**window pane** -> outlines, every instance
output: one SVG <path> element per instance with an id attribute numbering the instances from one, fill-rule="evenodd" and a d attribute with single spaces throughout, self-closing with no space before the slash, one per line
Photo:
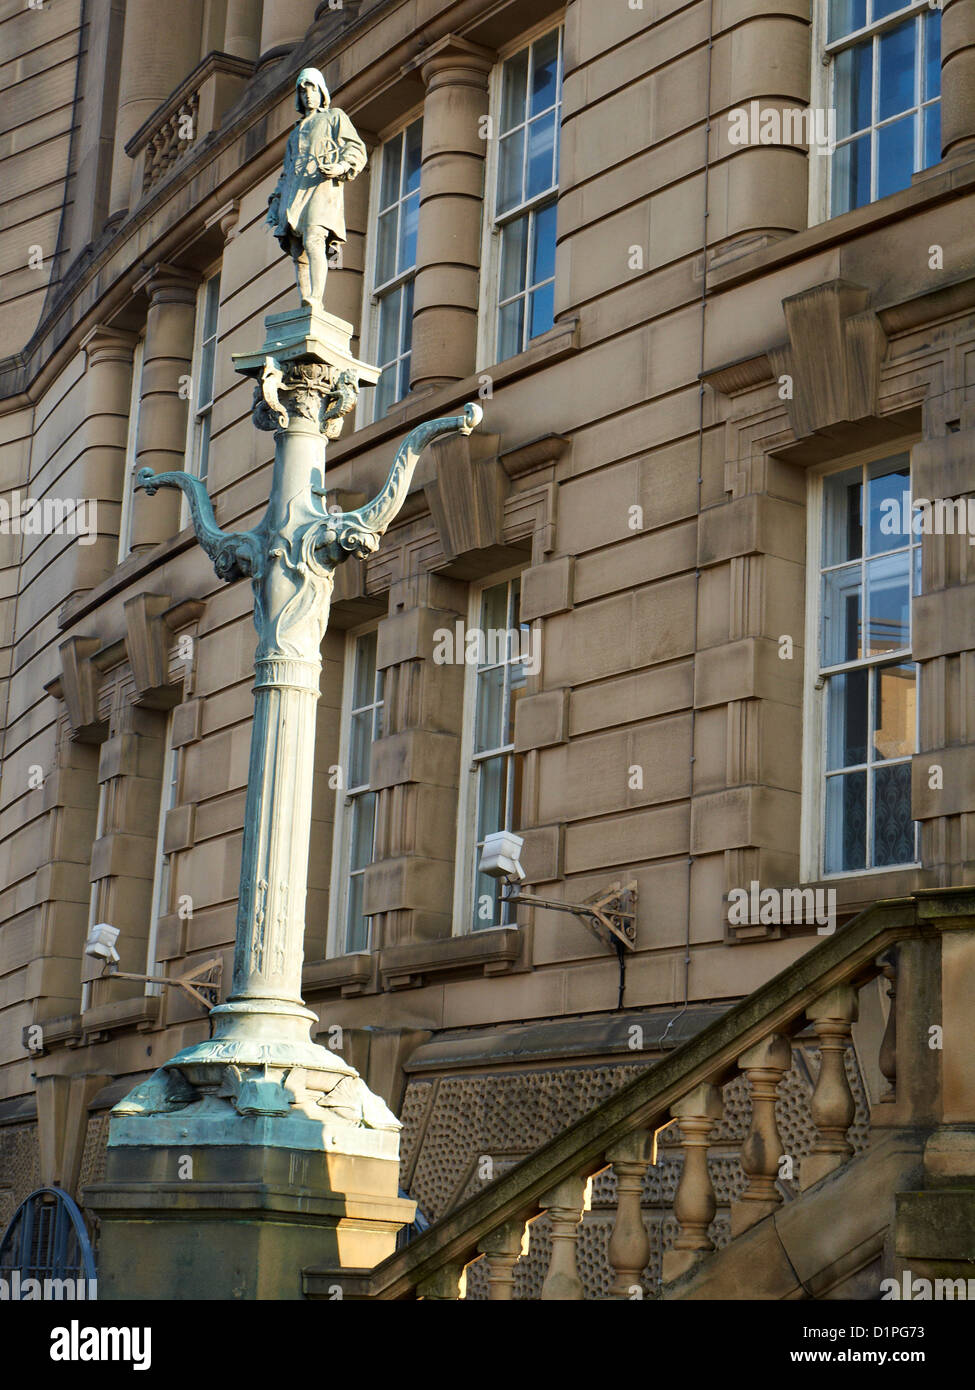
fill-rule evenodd
<path id="1" fill-rule="evenodd" d="M 405 133 L 405 157 L 403 173 L 404 193 L 418 193 L 420 185 L 420 175 L 422 151 L 422 120 L 418 120 L 408 127 Z"/>
<path id="2" fill-rule="evenodd" d="M 554 278 L 555 270 L 556 236 L 556 210 L 557 206 L 554 202 L 539 210 L 534 216 L 531 284 L 535 285 Z"/>
<path id="3" fill-rule="evenodd" d="M 872 466 L 868 483 L 869 509 L 867 533 L 868 554 L 874 554 L 908 545 L 910 538 L 911 510 L 909 461 L 898 462 L 888 461 Z"/>
<path id="4" fill-rule="evenodd" d="M 376 794 L 372 792 L 367 792 L 355 798 L 352 809 L 352 823 L 350 841 L 350 867 L 353 871 L 365 869 L 372 861 L 374 844 L 375 810 Z"/>
<path id="5" fill-rule="evenodd" d="M 400 209 L 400 242 L 397 269 L 397 273 L 401 273 L 413 267 L 416 261 L 416 252 L 419 206 L 419 193 L 410 195 Z"/>
<path id="6" fill-rule="evenodd" d="M 215 339 L 203 344 L 200 361 L 200 372 L 197 401 L 197 409 L 212 403 L 213 383 L 215 348 Z"/>
<path id="7" fill-rule="evenodd" d="M 554 323 L 554 283 L 550 283 L 541 289 L 531 293 L 529 337 L 535 338 L 551 329 Z"/>
<path id="8" fill-rule="evenodd" d="M 475 752 L 479 753 L 502 746 L 502 719 L 505 667 L 501 666 L 479 672 L 477 679 L 475 737 Z"/>
<path id="9" fill-rule="evenodd" d="M 527 678 L 524 666 L 520 663 L 516 663 L 509 668 L 510 674 L 509 703 L 507 726 L 505 732 L 505 740 L 509 745 L 514 743 L 514 729 L 517 705 L 525 693 L 527 685 Z"/>
<path id="10" fill-rule="evenodd" d="M 874 775 L 873 840 L 873 862 L 875 866 L 910 863 L 915 859 L 915 830 L 911 815 L 911 763 L 906 762 L 876 769 Z"/>
<path id="11" fill-rule="evenodd" d="M 907 6 L 912 0 L 873 0 L 871 14 L 871 21 L 877 21 Z"/>
<path id="12" fill-rule="evenodd" d="M 499 315 L 499 343 L 498 356 L 499 362 L 522 352 L 523 339 L 524 299 L 517 299 L 501 309 Z"/>
<path id="13" fill-rule="evenodd" d="M 879 119 L 883 120 L 910 109 L 915 103 L 915 65 L 914 60 L 917 29 L 916 22 L 912 20 L 881 35 L 879 42 Z"/>
<path id="14" fill-rule="evenodd" d="M 412 322 L 414 295 L 414 282 L 411 278 L 401 289 L 402 302 L 400 337 L 400 353 L 406 352 L 411 348 L 412 330 Z"/>
<path id="15" fill-rule="evenodd" d="M 380 364 L 388 364 L 399 355 L 398 348 L 400 340 L 400 308 L 402 296 L 401 288 L 383 296 L 380 302 L 380 317 L 378 354 Z"/>
<path id="16" fill-rule="evenodd" d="M 556 112 L 552 111 L 532 121 L 527 128 L 528 132 L 528 169 L 527 186 L 525 195 L 526 199 L 532 198 L 552 187 L 554 183 L 554 155 L 556 131 Z"/>
<path id="17" fill-rule="evenodd" d="M 871 172 L 870 163 L 871 136 L 867 133 L 837 148 L 832 160 L 831 182 L 831 215 L 836 216 L 869 203 L 871 198 L 870 183 Z"/>
<path id="18" fill-rule="evenodd" d="M 940 95 L 941 91 L 941 12 L 937 10 L 929 10 L 924 17 L 925 66 L 924 70 L 923 99 L 929 100 Z"/>
<path id="19" fill-rule="evenodd" d="M 501 125 L 501 133 L 508 131 L 514 126 L 524 121 L 529 55 L 527 47 L 504 64 L 503 79 Z"/>
<path id="20" fill-rule="evenodd" d="M 349 786 L 356 787 L 367 785 L 369 780 L 373 721 L 370 709 L 352 715 L 350 729 Z"/>
<path id="21" fill-rule="evenodd" d="M 398 219 L 398 210 L 394 209 L 381 215 L 378 222 L 376 284 L 381 285 L 396 275 L 396 246 Z"/>
<path id="22" fill-rule="evenodd" d="M 504 828 L 505 786 L 508 755 L 503 755 L 480 763 L 478 781 L 477 844 L 482 845 L 487 835 Z"/>
<path id="23" fill-rule="evenodd" d="M 558 54 L 559 38 L 558 31 L 554 31 L 536 42 L 533 46 L 532 55 L 532 73 L 530 115 L 534 115 L 554 105 L 558 94 Z"/>
<path id="24" fill-rule="evenodd" d="M 398 388 L 400 376 L 400 368 L 396 363 L 384 369 L 375 387 L 374 404 L 374 419 L 381 419 L 389 409 L 400 397 Z"/>
<path id="25" fill-rule="evenodd" d="M 909 186 L 914 169 L 914 153 L 916 117 L 912 115 L 881 128 L 878 133 L 878 166 L 877 197 L 882 198 Z"/>
<path id="26" fill-rule="evenodd" d="M 523 184 L 524 150 L 526 131 L 525 127 L 519 127 L 513 134 L 503 137 L 500 143 L 497 204 L 497 212 L 501 213 L 520 204 L 523 200 L 522 188 Z"/>
<path id="27" fill-rule="evenodd" d="M 526 286 L 526 269 L 529 217 L 526 215 L 506 225 L 502 232 L 500 287 L 500 299 L 503 301 L 523 291 Z"/>
<path id="28" fill-rule="evenodd" d="M 355 666 L 353 692 L 353 708 L 358 709 L 373 703 L 375 698 L 376 670 L 376 660 L 378 637 L 376 632 L 370 632 L 358 638 L 356 644 Z"/>
<path id="29" fill-rule="evenodd" d="M 831 678 L 827 686 L 827 768 L 833 770 L 864 763 L 867 759 L 867 732 L 868 672 L 863 669 L 840 674 Z"/>
<path id="30" fill-rule="evenodd" d="M 399 134 L 385 145 L 383 151 L 382 169 L 381 208 L 389 208 L 398 200 L 400 193 L 402 149 L 402 138 Z"/>
<path id="31" fill-rule="evenodd" d="M 845 50 L 838 55 L 835 61 L 834 101 L 837 109 L 837 137 L 841 139 L 870 125 L 871 117 L 873 51 L 871 41 Z"/>
<path id="32" fill-rule="evenodd" d="M 875 677 L 875 690 L 873 720 L 873 742 L 874 758 L 883 760 L 910 756 L 914 752 L 916 723 L 916 677 L 914 663 L 878 668 Z"/>
<path id="33" fill-rule="evenodd" d="M 823 607 L 822 666 L 830 666 L 857 659 L 862 656 L 861 574 L 859 564 L 828 572 L 824 577 Z"/>
<path id="34" fill-rule="evenodd" d="M 473 930 L 488 929 L 497 925 L 501 920 L 502 911 L 501 888 L 499 881 L 479 872 L 476 875 L 472 925 Z"/>
<path id="35" fill-rule="evenodd" d="M 868 655 L 876 655 L 910 646 L 910 597 L 909 556 L 905 552 L 869 561 L 867 567 Z"/>
<path id="36" fill-rule="evenodd" d="M 827 778 L 826 789 L 826 827 L 825 872 L 830 873 L 844 872 L 865 868 L 866 861 L 866 771 L 859 771 Z"/>
<path id="37" fill-rule="evenodd" d="M 861 517 L 862 495 L 862 472 L 860 467 L 828 476 L 824 483 L 825 517 L 823 566 L 840 564 L 860 557 L 862 550 L 862 526 Z"/>
<path id="38" fill-rule="evenodd" d="M 506 630 L 508 626 L 508 583 L 499 583 L 482 591 L 481 603 L 480 624 L 482 631 L 497 630 Z"/>
<path id="39" fill-rule="evenodd" d="M 345 950 L 349 953 L 364 950 L 368 948 L 369 919 L 362 917 L 363 887 L 363 879 L 361 875 L 353 875 L 350 879 Z"/>
<path id="40" fill-rule="evenodd" d="M 220 274 L 216 273 L 206 283 L 203 331 L 202 335 L 205 340 L 216 335 L 220 285 Z"/>
<path id="41" fill-rule="evenodd" d="M 926 108 L 924 112 L 924 167 L 929 168 L 940 161 L 942 149 L 941 134 L 941 107 L 940 102 Z"/>
<path id="42" fill-rule="evenodd" d="M 866 23 L 866 0 L 829 0 L 829 13 L 828 36 L 831 41 L 864 27 Z"/>
<path id="43" fill-rule="evenodd" d="M 208 460 L 211 431 L 211 415 L 209 411 L 201 418 L 199 432 L 199 445 L 196 472 L 201 481 L 206 481 L 208 474 Z"/>

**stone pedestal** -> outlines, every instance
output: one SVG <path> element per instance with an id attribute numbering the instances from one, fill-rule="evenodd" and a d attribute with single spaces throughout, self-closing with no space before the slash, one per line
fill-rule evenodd
<path id="1" fill-rule="evenodd" d="M 105 1182 L 86 1189 L 88 1206 L 100 1216 L 99 1299 L 300 1299 L 303 1268 L 323 1263 L 336 1268 L 370 1268 L 394 1252 L 397 1231 L 414 1218 L 415 1203 L 398 1197 L 397 1135 L 385 1131 L 374 1153 L 319 1152 L 269 1145 L 203 1146 L 177 1142 L 164 1146 L 117 1146 L 110 1149 Z M 264 1123 L 254 1120 L 256 1134 Z"/>
<path id="2" fill-rule="evenodd" d="M 317 1018 L 302 1002 L 301 988 L 315 724 L 324 637 L 336 568 L 346 557 L 371 555 L 403 502 L 424 444 L 446 434 L 471 431 L 481 418 L 479 407 L 416 427 L 400 447 L 383 490 L 352 513 L 329 513 L 325 501 L 325 441 L 337 437 L 363 383 L 375 384 L 380 370 L 350 356 L 351 325 L 331 315 L 306 308 L 268 317 L 266 343 L 256 352 L 235 355 L 235 369 L 255 380 L 253 419 L 256 428 L 275 432 L 275 456 L 267 511 L 250 531 L 225 532 L 218 528 L 204 482 L 184 472 L 139 471 L 139 484 L 150 497 L 160 488 L 179 488 L 187 497 L 197 537 L 222 580 L 250 579 L 255 605 L 255 704 L 245 809 L 233 976 L 229 998 L 211 1010 L 212 1037 L 180 1051 L 112 1111 L 105 1182 L 87 1190 L 86 1201 L 101 1216 L 100 1296 L 107 1298 L 300 1298 L 302 1269 L 309 1264 L 367 1268 L 393 1252 L 397 1230 L 413 1218 L 414 1203 L 397 1198 L 399 1122 L 350 1065 L 311 1040 L 309 1027 Z"/>

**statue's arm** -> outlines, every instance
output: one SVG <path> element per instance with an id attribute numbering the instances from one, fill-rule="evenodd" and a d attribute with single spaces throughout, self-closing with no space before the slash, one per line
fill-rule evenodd
<path id="1" fill-rule="evenodd" d="M 348 168 L 344 178 L 351 181 L 364 169 L 368 158 L 366 148 L 350 119 L 343 110 L 339 115 L 338 142 L 341 161 Z"/>

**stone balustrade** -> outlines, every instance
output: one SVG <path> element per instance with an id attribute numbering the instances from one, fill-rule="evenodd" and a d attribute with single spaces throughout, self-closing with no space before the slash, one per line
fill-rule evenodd
<path id="1" fill-rule="evenodd" d="M 155 186 L 160 183 L 181 156 L 219 127 L 225 112 L 236 101 L 253 70 L 254 64 L 250 60 L 229 54 L 213 52 L 209 54 L 184 80 L 163 105 L 155 110 L 124 146 L 133 163 L 129 206 L 133 207 Z"/>
<path id="2" fill-rule="evenodd" d="M 870 1150 L 877 1135 L 937 1124 L 938 1067 L 919 1021 L 907 1012 L 920 979 L 940 976 L 944 933 L 975 945 L 975 896 L 968 890 L 946 890 L 873 906 L 683 1045 L 660 1060 L 566 1131 L 490 1184 L 347 1290 L 350 1297 L 456 1299 L 473 1283 L 491 1299 L 512 1299 L 520 1263 L 538 1238 L 551 1243 L 547 1269 L 535 1297 L 576 1301 L 586 1297 L 577 1258 L 593 1181 L 612 1172 L 615 1179 L 615 1214 L 605 1253 L 611 1272 L 610 1299 L 653 1297 L 698 1276 L 714 1256 L 716 1199 L 709 1151 L 723 1122 L 728 1085 L 748 1088 L 744 1133 L 739 1135 L 735 1194 L 730 1206 L 730 1243 L 757 1235 L 763 1221 L 781 1210 L 786 1193 L 794 1205 L 810 1198 L 855 1155 L 849 1134 L 855 1111 L 849 1058 L 860 990 L 886 980 L 893 1013 L 884 1033 L 874 1039 L 876 1077 L 880 1082 L 870 1117 Z M 808 1108 L 816 1138 L 801 1160 L 786 1154 L 776 1118 L 782 1080 L 793 1066 L 793 1045 L 798 1036 L 820 1056 Z M 643 1195 L 665 1143 L 668 1163 L 681 1157 L 667 1240 L 648 1230 Z M 338 1271 L 309 1269 L 304 1272 L 305 1295 L 314 1298 L 343 1278 Z M 662 1274 L 651 1278 L 652 1237 L 663 1245 L 652 1262 Z"/>

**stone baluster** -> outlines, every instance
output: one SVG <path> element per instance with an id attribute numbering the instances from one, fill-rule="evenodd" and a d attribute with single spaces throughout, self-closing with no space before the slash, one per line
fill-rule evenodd
<path id="1" fill-rule="evenodd" d="M 723 1116 L 723 1102 L 719 1088 L 703 1082 L 671 1107 L 671 1115 L 679 1121 L 684 1162 L 674 1202 L 674 1214 L 681 1228 L 672 1248 L 663 1254 L 663 1281 L 669 1282 L 689 1270 L 715 1247 L 707 1232 L 716 1212 L 716 1199 L 707 1164 L 707 1154 L 714 1122 Z"/>
<path id="2" fill-rule="evenodd" d="M 737 1064 L 750 1082 L 752 1109 L 750 1130 L 741 1147 L 740 1161 L 748 1180 L 747 1189 L 731 1208 L 731 1229 L 733 1237 L 739 1235 L 775 1210 L 783 1198 L 775 1186 L 783 1147 L 776 1125 L 775 1106 L 778 1085 L 792 1064 L 791 1046 L 787 1038 L 774 1033 L 750 1048 L 738 1058 Z"/>
<path id="3" fill-rule="evenodd" d="M 552 1252 L 548 1271 L 543 1282 L 540 1296 L 541 1300 L 583 1300 L 583 1287 L 576 1268 L 576 1241 L 584 1207 L 586 1180 L 581 1177 L 572 1177 L 558 1184 L 538 1201 L 543 1211 L 547 1209 L 551 1220 Z"/>
<path id="4" fill-rule="evenodd" d="M 648 1130 L 636 1130 L 606 1151 L 606 1157 L 613 1165 L 617 1186 L 616 1218 L 607 1251 L 609 1264 L 616 1273 L 609 1297 L 620 1299 L 632 1298 L 634 1288 L 639 1288 L 641 1276 L 650 1259 L 651 1245 L 643 1220 L 642 1201 L 644 1176 L 652 1158 L 653 1132 Z"/>
<path id="5" fill-rule="evenodd" d="M 855 1115 L 855 1103 L 847 1075 L 845 1063 L 846 1051 L 851 1041 L 851 1026 L 858 1018 L 858 994 L 850 985 L 838 985 L 806 1008 L 806 1016 L 815 1029 L 821 1053 L 820 1069 L 811 1101 L 811 1113 L 818 1132 L 812 1153 L 802 1160 L 800 1188 L 804 1190 L 844 1164 L 855 1151 L 845 1135 Z"/>
<path id="6" fill-rule="evenodd" d="M 438 1300 L 445 1301 L 458 1300 L 460 1296 L 460 1285 L 465 1266 L 458 1262 L 450 1262 L 419 1281 L 416 1286 L 416 1296 L 418 1300 Z"/>
<path id="7" fill-rule="evenodd" d="M 897 1052 L 896 1035 L 897 949 L 891 949 L 881 954 L 876 961 L 887 984 L 887 991 L 889 1002 L 889 1011 L 885 1030 L 880 1048 L 878 1062 L 879 1069 L 888 1084 L 888 1089 L 879 1098 L 879 1103 L 893 1103 L 896 1099 Z"/>
<path id="8" fill-rule="evenodd" d="M 514 1278 L 514 1268 L 522 1252 L 525 1228 L 523 1219 L 504 1223 L 482 1239 L 477 1248 L 484 1255 L 488 1278 L 489 1300 L 513 1300 Z"/>

